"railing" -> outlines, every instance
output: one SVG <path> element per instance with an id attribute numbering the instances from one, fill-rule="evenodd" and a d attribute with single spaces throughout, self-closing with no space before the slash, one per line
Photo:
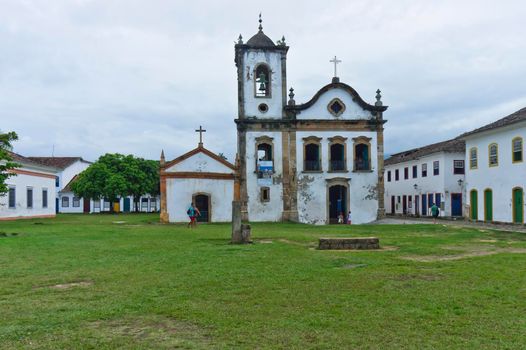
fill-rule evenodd
<path id="1" fill-rule="evenodd" d="M 330 166 L 330 171 L 342 171 L 346 170 L 346 166 L 345 161 L 341 160 L 331 160 L 329 164 Z"/>
<path id="2" fill-rule="evenodd" d="M 357 171 L 370 170 L 370 163 L 369 161 L 361 160 L 355 160 L 354 163 L 354 170 Z"/>
<path id="3" fill-rule="evenodd" d="M 304 163 L 304 170 L 307 171 L 320 171 L 321 169 L 321 163 L 318 159 L 318 161 L 312 161 L 306 160 Z"/>

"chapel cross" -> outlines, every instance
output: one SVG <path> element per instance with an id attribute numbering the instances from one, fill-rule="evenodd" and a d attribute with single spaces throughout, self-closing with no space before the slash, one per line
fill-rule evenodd
<path id="1" fill-rule="evenodd" d="M 199 147 L 203 147 L 202 137 L 202 133 L 207 131 L 201 128 L 203 127 L 201 126 L 200 125 L 199 129 L 195 130 L 195 132 L 199 132 L 200 135 L 199 136 L 200 140 L 199 138 Z"/>
<path id="2" fill-rule="evenodd" d="M 339 61 L 335 55 L 334 58 L 328 62 L 334 63 L 334 77 L 337 77 L 337 64 L 342 62 L 340 59 Z"/>

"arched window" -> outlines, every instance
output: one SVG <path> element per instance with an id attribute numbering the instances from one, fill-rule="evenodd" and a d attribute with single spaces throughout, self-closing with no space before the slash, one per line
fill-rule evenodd
<path id="1" fill-rule="evenodd" d="M 498 166 L 498 145 L 495 143 L 493 143 L 488 146 L 488 156 L 489 166 L 492 167 Z"/>
<path id="2" fill-rule="evenodd" d="M 329 139 L 329 171 L 335 172 L 340 171 L 347 171 L 346 160 L 346 140 L 348 139 L 340 136 L 336 136 Z"/>
<path id="3" fill-rule="evenodd" d="M 316 136 L 311 136 L 304 139 L 304 171 L 322 171 L 321 162 L 321 146 L 320 144 L 321 138 L 315 137 Z"/>
<path id="4" fill-rule="evenodd" d="M 514 137 L 512 141 L 512 162 L 514 163 L 518 163 L 523 161 L 523 139 L 520 137 Z"/>
<path id="5" fill-rule="evenodd" d="M 353 138 L 354 144 L 353 146 L 354 150 L 354 171 L 371 171 L 371 149 L 370 142 L 371 138 L 361 136 L 357 138 Z"/>
<path id="6" fill-rule="evenodd" d="M 269 68 L 266 64 L 260 64 L 256 66 L 254 79 L 255 85 L 255 97 L 271 97 L 271 72 Z"/>
<path id="7" fill-rule="evenodd" d="M 256 153 L 255 157 L 256 163 L 255 171 L 257 174 L 259 179 L 266 179 L 269 184 L 272 180 L 272 176 L 274 172 L 273 162 L 274 158 L 273 153 L 273 138 L 266 136 L 256 137 Z"/>

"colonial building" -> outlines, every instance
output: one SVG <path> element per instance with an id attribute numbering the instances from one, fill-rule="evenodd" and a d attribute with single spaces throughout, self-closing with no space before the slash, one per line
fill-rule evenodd
<path id="1" fill-rule="evenodd" d="M 470 218 L 474 220 L 490 222 L 524 223 L 524 213 L 525 209 L 524 192 L 526 185 L 526 166 L 524 160 L 524 141 L 526 137 L 526 107 L 497 121 L 461 135 L 466 143 L 466 155 L 465 160 L 467 165 L 466 178 L 466 186 L 470 208 Z"/>
<path id="2" fill-rule="evenodd" d="M 207 149 L 203 145 L 201 136 L 198 147 L 169 162 L 165 162 L 164 151 L 161 155 L 160 172 L 161 204 L 161 222 L 181 222 L 189 220 L 186 213 L 192 201 L 202 213 L 197 221 L 212 222 L 230 222 L 232 217 L 232 202 L 234 194 L 234 186 L 235 166 Z M 200 132 L 206 131 L 200 128 Z"/>
<path id="3" fill-rule="evenodd" d="M 238 133 L 237 145 L 239 160 L 240 193 L 243 219 L 253 221 L 276 221 L 289 220 L 315 224 L 324 224 L 336 221 L 340 212 L 345 216 L 351 209 L 354 224 L 370 222 L 384 214 L 383 154 L 383 113 L 388 107 L 382 105 L 379 89 L 374 105 L 365 102 L 352 87 L 340 81 L 336 73 L 336 64 L 341 62 L 334 57 L 335 73 L 331 82 L 317 91 L 309 101 L 298 105 L 295 100 L 293 88 L 288 89 L 286 64 L 288 49 L 284 37 L 275 43 L 264 33 L 260 20 L 259 31 L 245 43 L 241 36 L 235 46 L 235 61 L 237 69 L 238 95 L 238 115 L 235 121 Z"/>
<path id="4" fill-rule="evenodd" d="M 465 165 L 465 144 L 463 140 L 454 139 L 394 154 L 385 160 L 385 199 L 387 213 L 393 214 L 424 216 L 430 215 L 429 209 L 435 202 L 441 209 L 441 216 L 462 217 L 464 213 Z"/>
<path id="5" fill-rule="evenodd" d="M 88 168 L 91 162 L 85 160 L 80 157 L 30 157 L 28 158 L 34 161 L 49 166 L 57 168 L 60 170 L 56 178 L 55 188 L 56 192 L 56 199 L 55 197 L 57 212 L 65 213 L 90 213 L 90 201 L 75 196 L 70 187 L 72 182 L 73 182 L 79 173 Z"/>
<path id="6" fill-rule="evenodd" d="M 16 175 L 8 178 L 6 182 L 9 189 L 7 195 L 0 197 L 0 220 L 16 219 L 23 218 L 46 218 L 55 216 L 55 200 L 56 192 L 55 181 L 59 169 L 51 166 L 47 166 L 15 153 L 10 152 L 12 159 L 21 166 L 9 171 Z"/>

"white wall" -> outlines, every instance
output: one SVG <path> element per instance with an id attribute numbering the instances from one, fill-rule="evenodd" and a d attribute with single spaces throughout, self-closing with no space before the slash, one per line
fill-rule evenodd
<path id="1" fill-rule="evenodd" d="M 343 132 L 339 131 L 323 132 L 316 132 L 297 132 L 296 136 L 298 189 L 298 207 L 299 221 L 304 223 L 319 224 L 327 224 L 329 215 L 327 206 L 328 196 L 328 189 L 327 180 L 334 178 L 349 178 L 350 192 L 349 206 L 352 213 L 352 221 L 357 224 L 370 222 L 377 219 L 378 201 L 373 198 L 367 198 L 377 183 L 377 137 L 376 132 Z M 314 136 L 322 138 L 321 145 L 322 173 L 311 172 L 304 172 L 303 158 L 304 143 L 303 138 Z M 371 148 L 371 172 L 353 172 L 353 138 L 363 136 L 371 138 L 370 144 Z M 346 157 L 348 172 L 329 172 L 329 138 L 339 136 L 347 138 Z"/>
<path id="2" fill-rule="evenodd" d="M 259 118 L 282 118 L 283 109 L 282 92 L 281 63 L 281 53 L 250 49 L 244 53 L 244 63 L 242 68 L 243 72 L 244 83 L 245 115 L 249 117 L 255 116 Z M 261 97 L 255 97 L 254 92 L 254 69 L 258 64 L 263 62 L 268 64 L 271 69 L 271 98 Z M 268 111 L 262 114 L 257 107 L 262 103 L 268 104 Z M 248 72 L 250 75 L 250 80 L 246 79 Z"/>
<path id="3" fill-rule="evenodd" d="M 490 188 L 493 192 L 493 221 L 506 222 L 512 222 L 512 189 L 515 187 L 522 187 L 526 192 L 526 165 L 525 161 L 518 163 L 512 163 L 512 147 L 511 143 L 513 138 L 518 137 L 523 137 L 523 158 L 525 155 L 526 127 L 526 123 L 512 125 L 511 127 L 497 129 L 487 132 L 473 135 L 466 138 L 466 180 L 467 196 L 473 188 L 478 191 L 478 220 L 484 220 L 484 190 Z M 489 167 L 488 153 L 488 146 L 492 143 L 498 143 L 498 166 L 494 167 Z M 473 147 L 477 147 L 478 151 L 478 165 L 477 169 L 469 169 L 469 150 Z"/>
<path id="4" fill-rule="evenodd" d="M 227 173 L 233 173 L 233 170 L 225 165 L 207 155 L 203 153 L 198 153 L 166 169 L 167 172 L 204 172 Z"/>
<path id="5" fill-rule="evenodd" d="M 440 193 L 444 208 L 439 215 L 444 216 L 451 216 L 451 193 L 464 193 L 464 181 L 465 175 L 455 175 L 453 172 L 453 164 L 454 160 L 464 160 L 464 153 L 452 153 L 438 152 L 418 159 L 385 166 L 384 182 L 385 186 L 385 201 L 386 213 L 392 213 L 391 196 L 395 196 L 395 207 L 398 200 L 397 196 L 401 196 L 400 205 L 395 210 L 396 214 L 403 214 L 403 195 L 412 196 L 412 207 L 407 209 L 407 214 L 415 214 L 415 195 L 420 196 L 418 212 L 421 215 L 428 215 L 429 203 L 426 204 L 427 209 L 426 213 L 422 213 L 422 194 L 433 194 L 433 201 L 435 201 L 435 194 Z M 439 160 L 439 175 L 433 175 L 433 162 Z M 422 177 L 422 164 L 427 164 L 427 177 Z M 412 178 L 412 169 L 415 164 L 417 167 L 417 178 Z M 408 167 L 409 175 L 408 180 L 404 179 L 404 167 Z M 399 180 L 395 182 L 395 170 L 399 169 Z M 391 182 L 388 181 L 388 172 L 391 171 Z M 464 180 L 461 186 L 457 181 L 461 179 Z M 465 195 L 463 194 L 462 199 L 465 204 Z M 413 188 L 416 183 L 417 189 Z"/>
<path id="6" fill-rule="evenodd" d="M 74 208 L 73 203 L 73 199 L 75 196 L 73 192 L 62 192 L 58 194 L 59 201 L 58 206 L 59 204 L 59 212 L 62 213 L 83 213 L 84 198 L 79 198 L 79 206 Z M 69 199 L 68 203 L 68 207 L 64 207 L 62 199 L 64 197 L 68 197 Z"/>
<path id="7" fill-rule="evenodd" d="M 16 190 L 16 208 L 8 208 L 8 194 L 0 197 L 0 219 L 24 217 L 55 216 L 55 179 L 51 178 L 24 174 L 17 174 L 17 176 L 10 177 L 6 181 L 7 186 L 14 186 Z M 26 192 L 28 187 L 33 187 L 33 204 L 32 208 L 27 208 L 27 194 Z M 47 208 L 43 208 L 42 189 L 48 189 L 48 204 Z M 39 171 L 39 172 L 54 176 L 56 174 L 49 172 L 45 172 Z M 21 170 L 26 170 L 35 172 L 37 170 L 31 169 L 21 168 Z"/>
<path id="8" fill-rule="evenodd" d="M 345 105 L 345 110 L 337 119 L 370 119 L 373 114 L 369 111 L 365 110 L 352 100 L 352 96 L 347 91 L 340 89 L 331 89 L 321 95 L 317 101 L 309 108 L 301 111 L 301 113 L 297 115 L 297 119 L 332 119 L 337 118 L 329 112 L 327 108 L 332 99 L 339 98 Z"/>
<path id="9" fill-rule="evenodd" d="M 211 222 L 230 222 L 232 218 L 232 207 L 234 180 L 200 179 L 189 179 L 167 178 L 166 183 L 167 210 L 170 222 L 188 222 L 188 217 L 186 212 L 193 198 L 193 195 L 197 193 L 204 193 L 210 195 L 210 200 Z"/>
<path id="10" fill-rule="evenodd" d="M 250 221 L 281 221 L 283 209 L 283 192 L 282 179 L 283 175 L 282 158 L 282 136 L 281 132 L 247 132 L 246 167 L 246 171 L 248 202 L 248 213 Z M 270 201 L 263 203 L 260 199 L 261 186 L 258 185 L 256 167 L 256 137 L 267 136 L 273 138 L 274 171 L 273 180 L 273 184 L 269 186 L 264 186 L 270 188 Z"/>
<path id="11" fill-rule="evenodd" d="M 58 175 L 60 179 L 59 189 L 57 189 L 57 192 L 61 190 L 71 181 L 74 176 L 80 173 L 89 167 L 90 163 L 84 161 L 78 160 L 70 165 L 64 169 Z"/>

